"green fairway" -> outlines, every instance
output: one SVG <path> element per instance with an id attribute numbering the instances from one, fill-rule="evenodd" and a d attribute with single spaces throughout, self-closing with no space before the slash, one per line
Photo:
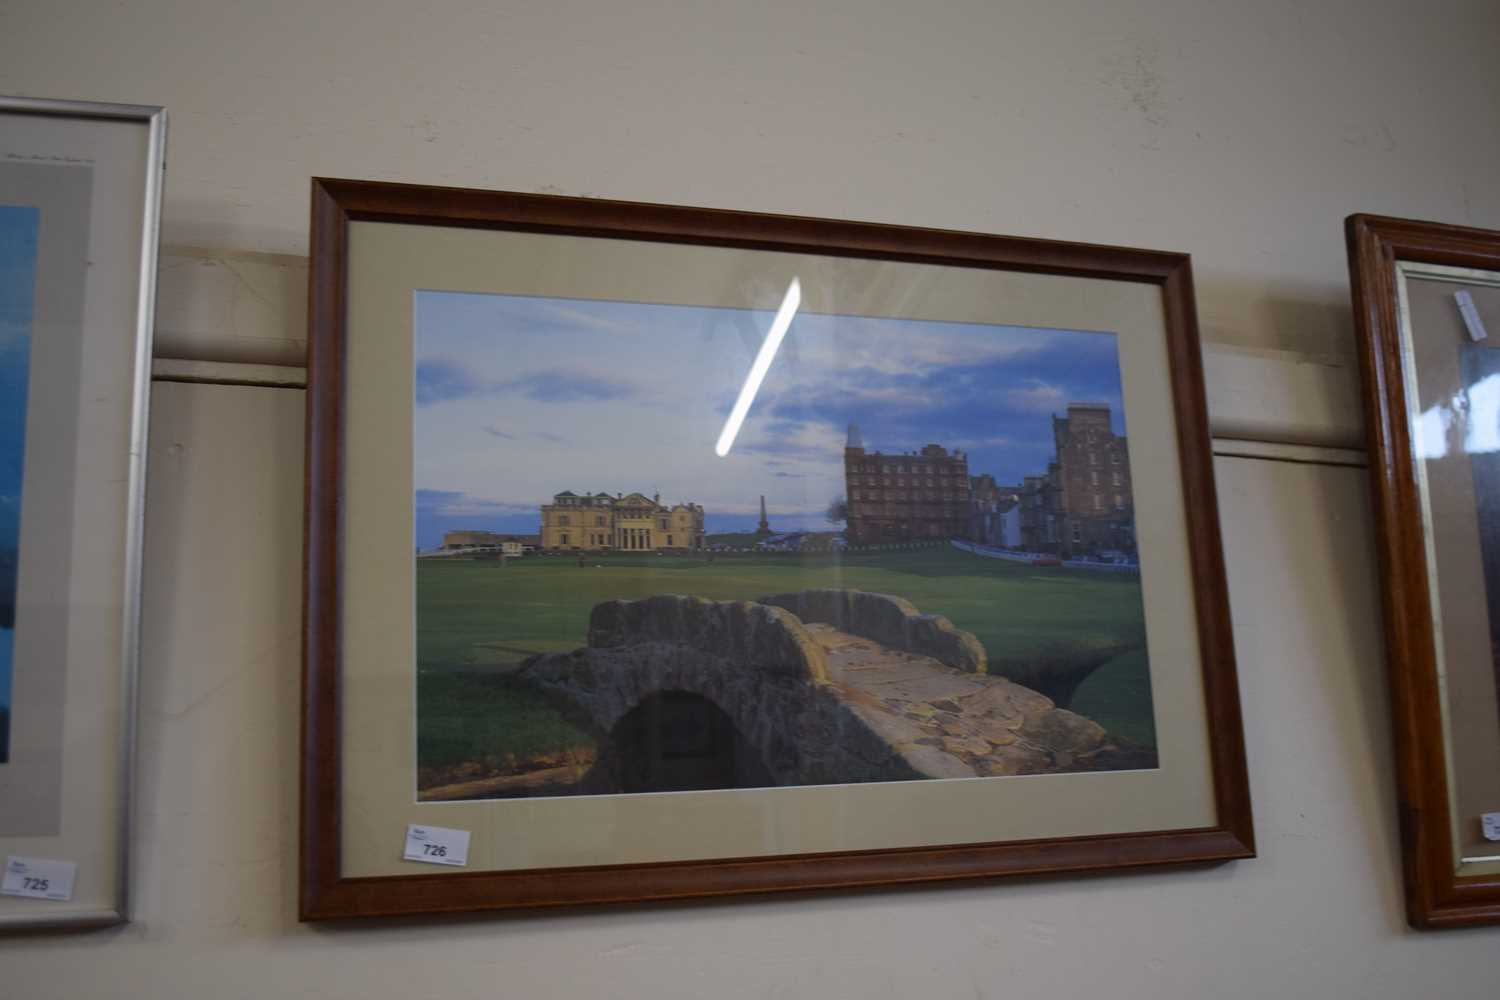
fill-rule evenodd
<path id="1" fill-rule="evenodd" d="M 576 556 L 537 556 L 509 562 L 423 559 L 417 562 L 418 652 L 421 730 L 425 750 L 448 761 L 462 754 L 452 719 L 479 691 L 483 674 L 503 673 L 530 655 L 584 646 L 590 610 L 597 602 L 669 594 L 740 600 L 807 588 L 852 588 L 906 597 L 922 612 L 942 614 L 985 644 L 993 674 L 1022 678 L 1041 661 L 1123 644 L 1136 649 L 1111 658 L 1079 687 L 1073 706 L 1119 736 L 1148 745 L 1155 744 L 1139 578 L 1088 571 L 1042 568 L 976 556 L 944 546 L 925 549 L 805 556 L 795 554 L 720 555 L 711 562 L 703 555 L 591 555 L 580 568 Z M 542 709 L 529 702 L 518 708 L 512 736 L 527 746 L 543 741 Z M 580 735 L 559 719 L 551 726 L 564 743 Z"/>

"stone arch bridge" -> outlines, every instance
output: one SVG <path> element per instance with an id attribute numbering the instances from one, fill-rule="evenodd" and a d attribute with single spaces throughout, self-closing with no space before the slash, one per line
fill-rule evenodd
<path id="1" fill-rule="evenodd" d="M 673 595 L 600 603 L 592 611 L 586 648 L 531 658 L 516 676 L 550 696 L 601 734 L 613 734 L 641 706 L 666 693 L 706 700 L 727 718 L 743 751 L 753 754 L 760 783 L 795 785 L 926 778 L 952 778 L 1156 765 L 1154 752 L 1117 746 L 1097 724 L 1010 680 L 986 675 L 985 649 L 972 634 L 957 629 L 943 616 L 924 615 L 902 598 L 853 590 L 808 590 L 741 602 L 722 602 Z"/>

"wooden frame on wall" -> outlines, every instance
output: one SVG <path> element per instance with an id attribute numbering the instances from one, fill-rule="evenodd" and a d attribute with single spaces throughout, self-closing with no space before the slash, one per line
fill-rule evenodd
<path id="1" fill-rule="evenodd" d="M 1345 223 L 1363 381 L 1379 546 L 1383 567 L 1383 595 L 1395 741 L 1407 915 L 1414 927 L 1439 928 L 1500 922 L 1500 844 L 1484 839 L 1481 815 L 1500 810 L 1495 764 L 1500 758 L 1500 702 L 1495 695 L 1495 592 L 1486 482 L 1490 461 L 1483 367 L 1490 355 L 1484 322 L 1500 333 L 1500 232 L 1368 215 L 1352 215 Z"/>
<path id="2" fill-rule="evenodd" d="M 1179 254 L 944 231 L 586 199 L 320 179 L 313 180 L 308 417 L 300 916 L 306 920 L 701 897 L 1224 861 L 1255 855 L 1189 258 Z M 412 755 L 418 743 L 413 557 L 413 427 L 423 295 L 435 293 L 541 301 L 560 296 L 589 308 L 678 307 L 707 310 L 770 321 L 771 312 L 863 322 L 1005 324 L 1009 334 L 1112 331 L 1132 433 L 1130 459 L 1152 474 L 1135 478 L 1131 532 L 1143 540 L 1134 571 L 1142 581 L 1157 747 L 1147 767 L 1089 767 L 1060 751 L 1028 783 L 997 776 L 954 781 L 788 782 L 798 787 L 425 802 Z M 399 835 L 416 821 L 471 831 L 470 869 L 435 868 L 400 860 Z M 1108 802 L 1136 797 L 1147 787 L 1180 822 L 1108 814 Z M 702 614 L 744 615 L 801 633 L 802 620 L 760 605 L 742 613 L 699 599 Z M 514 383 L 450 372 L 456 397 L 499 396 Z M 829 543 L 820 556 L 842 573 L 868 550 L 849 528 L 851 553 Z M 538 341 L 496 341 L 495 351 L 519 371 Z M 889 545 L 947 559 L 955 548 L 943 539 Z M 641 575 L 625 554 L 592 550 L 587 561 Z M 1006 801 L 1033 826 L 984 825 Z M 882 821 L 818 824 L 831 815 L 900 818 L 885 841 Z M 1028 558 L 1003 547 L 965 543 L 969 557 Z M 813 557 L 777 552 L 725 551 L 719 561 Z M 660 843 L 697 823 L 724 836 Z M 600 614 L 635 615 L 617 601 L 594 607 L 593 635 L 601 634 Z M 697 545 L 671 557 L 712 567 L 714 557 Z M 1011 684 L 971 662 L 969 684 Z M 564 654 L 538 653 L 515 669 L 534 673 Z M 1088 558 L 1055 572 L 1085 574 L 1110 568 Z M 520 566 L 573 567 L 576 544 L 563 559 Z M 1045 575 L 1063 558 L 1027 561 Z M 753 343 L 727 367 L 744 372 Z M 575 657 L 604 656 L 594 638 Z M 1064 695 L 1031 703 L 1049 713 Z M 977 817 L 965 827 L 954 802 Z M 1098 742 L 1113 754 L 1130 741 Z M 666 644 L 701 641 L 673 633 Z"/>

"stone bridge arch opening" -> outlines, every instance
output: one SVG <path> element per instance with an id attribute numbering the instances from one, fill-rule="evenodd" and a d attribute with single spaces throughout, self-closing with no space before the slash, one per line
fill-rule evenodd
<path id="1" fill-rule="evenodd" d="M 778 784 L 760 751 L 717 703 L 704 695 L 687 689 L 650 691 L 618 719 L 608 733 L 588 784 L 626 793 L 765 787 Z"/>

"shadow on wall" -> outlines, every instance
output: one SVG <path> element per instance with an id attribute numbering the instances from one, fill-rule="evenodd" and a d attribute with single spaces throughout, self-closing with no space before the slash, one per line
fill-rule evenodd
<path id="1" fill-rule="evenodd" d="M 1214 274 L 1195 274 L 1195 283 L 1203 341 L 1248 350 L 1269 350 L 1347 357 L 1353 365 L 1355 350 L 1352 317 L 1346 285 L 1292 285 L 1282 282 L 1269 291 L 1264 284 L 1226 280 Z M 1344 254 L 1342 228 L 1335 222 L 1324 235 L 1330 252 L 1341 260 Z"/>

